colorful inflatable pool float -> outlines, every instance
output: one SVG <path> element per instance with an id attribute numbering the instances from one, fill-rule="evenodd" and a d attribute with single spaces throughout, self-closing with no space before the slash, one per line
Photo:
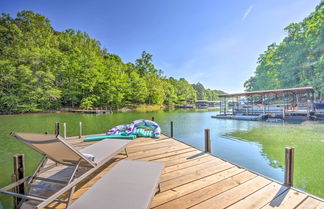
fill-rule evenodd
<path id="1" fill-rule="evenodd" d="M 112 138 L 119 139 L 134 139 L 137 137 L 144 137 L 159 138 L 161 133 L 161 129 L 159 125 L 153 121 L 147 120 L 136 120 L 132 122 L 130 123 L 132 124 L 120 125 L 116 126 L 109 130 L 106 134 L 107 135 L 94 136 L 90 136 L 84 139 L 83 141 L 87 142 L 88 141 L 95 141 Z"/>
<path id="2" fill-rule="evenodd" d="M 161 134 L 161 129 L 159 125 L 153 121 L 147 120 L 134 120 L 130 125 L 130 129 L 131 129 L 133 134 L 135 134 L 139 136 L 157 138 L 159 138 Z M 143 130 L 145 131 L 141 131 L 141 129 Z"/>
<path id="3" fill-rule="evenodd" d="M 84 142 L 93 141 L 98 141 L 100 140 L 112 138 L 117 139 L 135 139 L 136 137 L 136 135 L 132 135 L 132 134 L 130 135 L 106 135 L 94 136 L 90 136 L 83 139 Z"/>

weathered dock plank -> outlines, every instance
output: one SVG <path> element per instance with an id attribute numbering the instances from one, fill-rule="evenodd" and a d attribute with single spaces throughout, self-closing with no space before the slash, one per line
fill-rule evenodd
<path id="1" fill-rule="evenodd" d="M 156 208 L 189 208 L 198 204 L 210 199 L 222 193 L 231 188 L 233 188 L 240 184 L 241 184 L 248 180 L 252 179 L 256 177 L 256 175 L 249 172 L 244 172 L 237 175 L 207 186 L 202 189 L 198 190 L 183 196 L 175 200 L 167 202 L 167 203 L 162 205 Z M 215 206 L 215 204 L 209 205 L 212 207 L 218 206 L 218 202 Z M 202 205 L 198 207 L 200 208 L 204 208 L 206 206 Z"/>
<path id="2" fill-rule="evenodd" d="M 181 201 L 180 197 L 182 197 L 190 193 L 197 191 L 210 185 L 212 185 L 223 180 L 235 175 L 243 172 L 245 170 L 236 167 L 232 167 L 232 168 L 204 177 L 192 182 L 189 184 L 185 184 L 166 191 L 160 193 L 155 196 L 151 205 L 152 208 L 166 203 L 170 205 L 173 204 L 171 201 L 176 199 Z"/>
<path id="3" fill-rule="evenodd" d="M 324 203 L 317 200 L 311 197 L 308 197 L 304 202 L 297 207 L 297 209 L 324 209 Z"/>
<path id="4" fill-rule="evenodd" d="M 271 181 L 265 178 L 258 176 L 256 176 L 256 177 L 243 182 L 239 182 L 238 185 L 215 196 L 191 208 L 199 209 L 197 208 L 201 208 L 208 209 L 215 208 L 216 205 L 217 207 L 218 208 L 225 208 L 233 204 L 247 196 L 258 190 L 271 183 Z M 234 183 L 238 183 L 236 182 L 241 180 L 239 178 L 238 180 L 234 180 L 233 184 Z"/>
<path id="5" fill-rule="evenodd" d="M 266 209 L 270 209 L 276 207 L 278 208 L 279 207 L 282 209 L 293 209 L 300 204 L 307 198 L 307 195 L 299 192 L 293 189 L 288 189 L 290 190 L 287 190 L 283 193 L 275 198 L 265 206 L 261 208 Z"/>
<path id="6" fill-rule="evenodd" d="M 208 154 L 169 137 L 163 135 L 160 139 L 139 138 L 134 140 L 127 148 L 129 159 L 165 162 L 165 168 L 160 179 L 161 187 L 161 192 L 156 194 L 151 204 L 151 208 L 158 209 L 176 209 L 191 208 L 195 209 L 204 208 L 229 208 L 233 209 L 240 208 L 319 208 L 323 209 L 324 204 L 323 200 L 284 186 L 269 179 Z M 98 180 L 117 164 L 120 158 L 126 158 L 122 155 L 116 155 L 115 160 L 104 166 L 102 169 L 80 184 L 73 196 L 73 201 L 77 199 L 93 185 Z M 96 142 L 84 142 L 76 137 L 71 137 L 66 140 L 79 150 Z M 55 203 L 51 203 L 50 208 L 64 208 L 65 204 Z M 65 167 L 60 167 L 45 174 L 50 175 Z"/>
<path id="7" fill-rule="evenodd" d="M 243 199 L 235 204 L 227 208 L 229 209 L 233 209 L 252 208 L 260 208 L 262 207 L 281 194 L 287 190 L 288 188 L 277 183 L 273 182 L 272 183 L 266 186 L 247 197 Z"/>
<path id="8" fill-rule="evenodd" d="M 206 155 L 203 155 L 199 157 L 194 159 L 187 160 L 187 158 L 184 162 L 174 165 L 168 166 L 164 169 L 163 173 L 166 173 L 181 169 L 182 169 L 195 166 L 203 163 L 210 162 L 214 160 L 214 157 Z"/>

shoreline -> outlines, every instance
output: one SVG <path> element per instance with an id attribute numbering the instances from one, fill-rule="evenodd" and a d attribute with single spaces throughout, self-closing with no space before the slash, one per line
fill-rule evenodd
<path id="1" fill-rule="evenodd" d="M 121 112 L 140 111 L 155 111 L 170 108 L 174 107 L 175 106 L 156 105 L 131 105 L 129 106 L 116 109 L 102 109 L 96 108 L 98 109 L 91 109 L 94 110 L 108 110 L 112 112 L 107 114 L 110 114 L 114 112 Z M 55 110 L 51 110 L 37 111 L 30 112 L 10 113 L 0 113 L 1 116 L 12 115 L 24 115 L 42 113 L 73 113 L 73 111 L 80 110 L 84 110 L 80 108 L 60 108 L 62 109 Z"/>
<path id="2" fill-rule="evenodd" d="M 111 113 L 102 113 L 103 114 L 124 113 L 133 111 L 144 112 L 151 112 L 156 111 L 169 109 L 190 110 L 195 112 L 216 111 L 220 109 L 216 108 L 209 108 L 205 109 L 195 108 L 187 108 L 189 109 L 183 108 L 175 108 L 175 105 L 136 105 L 134 106 L 130 106 L 111 110 Z M 62 113 L 73 113 L 77 114 L 78 113 L 72 111 L 75 110 L 81 110 L 83 109 L 73 108 L 61 108 L 63 109 L 55 110 L 38 111 L 32 112 L 11 113 L 0 113 L 0 116 L 9 116 L 22 115 L 37 114 L 41 114 Z M 90 113 L 81 113 L 84 114 L 92 114 Z M 97 113 L 100 114 L 102 114 L 101 113 Z M 94 111 L 96 110 L 95 108 Z M 96 109 L 99 110 L 101 109 Z M 107 109 L 102 109 L 105 110 Z"/>

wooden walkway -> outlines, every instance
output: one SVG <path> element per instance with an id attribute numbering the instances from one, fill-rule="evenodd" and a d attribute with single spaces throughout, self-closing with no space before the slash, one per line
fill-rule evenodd
<path id="1" fill-rule="evenodd" d="M 158 209 L 182 209 L 186 208 L 199 209 L 206 209 L 210 208 L 214 209 L 223 208 L 237 209 L 248 208 L 285 208 L 310 209 L 319 208 L 324 209 L 324 204 L 323 200 L 298 191 L 292 188 L 288 188 L 278 183 L 254 173 L 196 149 L 188 145 L 163 135 L 160 139 L 137 138 L 127 148 L 129 156 L 128 159 L 165 162 L 165 168 L 161 177 L 161 192 L 156 194 L 151 204 L 151 208 Z M 104 175 L 124 156 L 115 156 L 115 160 L 89 179 L 79 185 L 73 197 L 73 201 L 79 197 L 86 191 L 99 179 Z M 72 137 L 68 139 L 68 142 L 79 149 L 83 148 L 95 142 L 84 142 L 76 137 Z M 64 204 L 52 203 L 51 208 L 64 208 Z"/>

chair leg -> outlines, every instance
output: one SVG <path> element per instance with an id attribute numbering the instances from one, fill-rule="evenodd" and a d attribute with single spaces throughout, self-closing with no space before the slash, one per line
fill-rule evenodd
<path id="1" fill-rule="evenodd" d="M 161 187 L 159 182 L 158 187 L 156 190 L 155 194 L 157 194 L 161 192 Z"/>
<path id="2" fill-rule="evenodd" d="M 72 182 L 79 167 L 81 160 L 81 158 L 78 162 L 78 163 L 75 167 L 70 178 L 68 182 L 68 184 Z M 67 202 L 66 207 L 68 207 L 70 205 L 71 201 L 72 198 L 74 193 L 75 189 L 76 186 L 75 186 L 71 188 Z"/>
<path id="3" fill-rule="evenodd" d="M 44 156 L 43 157 L 39 163 L 36 169 L 33 174 L 32 174 L 30 178 L 27 182 L 27 184 L 29 184 L 33 183 L 33 182 L 35 178 L 36 177 L 38 176 L 41 170 L 45 165 L 48 159 L 46 155 Z M 29 188 L 27 189 L 26 187 L 27 192 L 26 190 L 27 194 L 31 191 L 31 188 Z M 21 205 L 23 202 L 25 201 L 21 201 Z"/>
<path id="4" fill-rule="evenodd" d="M 46 155 L 41 159 L 41 160 L 33 174 L 32 173 L 31 177 L 27 183 L 29 184 L 33 182 L 34 178 L 38 175 L 39 171 L 44 167 L 48 159 Z"/>
<path id="5" fill-rule="evenodd" d="M 82 159 L 80 159 L 74 169 L 68 182 L 68 184 L 71 183 L 74 178 L 75 174 L 77 171 L 79 167 L 81 160 Z"/>
<path id="6" fill-rule="evenodd" d="M 73 187 L 72 187 L 70 192 L 69 195 L 67 202 L 66 207 L 70 206 L 72 198 L 73 198 L 73 196 L 76 186 L 75 186 Z"/>
<path id="7" fill-rule="evenodd" d="M 128 158 L 128 154 L 126 148 L 123 150 L 125 150 L 125 154 Z"/>

